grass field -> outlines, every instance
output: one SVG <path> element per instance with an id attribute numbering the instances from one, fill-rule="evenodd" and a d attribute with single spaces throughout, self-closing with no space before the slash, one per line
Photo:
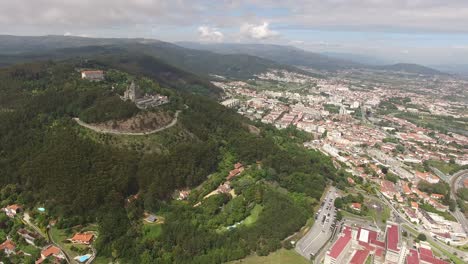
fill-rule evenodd
<path id="1" fill-rule="evenodd" d="M 73 258 L 79 255 L 83 255 L 71 249 L 72 246 L 81 250 L 84 250 L 88 248 L 86 247 L 88 246 L 69 243 L 65 243 L 64 241 L 70 237 L 62 230 L 52 227 L 49 232 L 51 237 L 55 243 L 56 243 L 64 250 L 65 250 L 68 255 L 72 258 Z"/>
<path id="2" fill-rule="evenodd" d="M 430 160 L 426 162 L 431 166 L 436 168 L 445 174 L 452 174 L 462 169 L 468 167 L 466 166 L 460 166 L 460 165 L 443 162 L 443 161 Z"/>
<path id="3" fill-rule="evenodd" d="M 161 235 L 162 231 L 162 225 L 158 224 L 144 224 L 143 227 L 143 233 L 144 239 L 147 239 L 152 240 L 156 239 Z"/>
<path id="4" fill-rule="evenodd" d="M 250 256 L 240 260 L 229 262 L 229 264 L 240 264 L 238 263 L 247 264 L 309 264 L 308 260 L 301 256 L 293 250 L 281 249 L 275 252 L 274 252 L 267 256 Z"/>
<path id="5" fill-rule="evenodd" d="M 256 204 L 254 208 L 251 210 L 251 214 L 244 220 L 243 224 L 246 226 L 250 226 L 256 222 L 257 221 L 260 214 L 263 209 L 262 205 Z"/>

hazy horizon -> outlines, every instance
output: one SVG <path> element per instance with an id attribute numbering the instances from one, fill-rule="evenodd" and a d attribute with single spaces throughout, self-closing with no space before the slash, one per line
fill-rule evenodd
<path id="1" fill-rule="evenodd" d="M 65 2 L 53 0 L 24 0 L 15 2 L 5 2 L 0 5 L 0 24 L 3 30 L 0 34 L 37 36 L 42 35 L 58 35 L 92 37 L 137 38 L 148 38 L 171 42 L 188 41 L 215 43 L 264 43 L 286 45 L 292 45 L 312 52 L 329 52 L 348 53 L 373 57 L 390 62 L 404 62 L 428 65 L 459 64 L 468 59 L 468 3 L 460 0 L 443 1 L 439 0 L 420 1 L 402 0 L 395 1 L 367 0 L 354 0 L 350 1 L 332 0 L 321 1 L 291 0 L 281 2 L 266 0 L 247 1 L 243 0 L 197 1 L 120 0 L 114 1 L 103 0 L 97 3 L 89 0 L 70 0 Z"/>

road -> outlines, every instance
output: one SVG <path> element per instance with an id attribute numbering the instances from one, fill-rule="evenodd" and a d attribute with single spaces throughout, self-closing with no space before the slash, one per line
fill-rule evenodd
<path id="1" fill-rule="evenodd" d="M 451 177 L 449 182 L 451 190 L 451 197 L 455 200 L 457 196 L 457 192 L 458 188 L 463 187 L 463 183 L 464 179 L 468 178 L 468 170 L 463 170 L 456 173 Z M 468 221 L 464 214 L 459 210 L 458 206 L 457 206 L 455 211 L 453 214 L 457 220 L 462 226 L 467 234 L 468 232 Z"/>
<path id="2" fill-rule="evenodd" d="M 67 263 L 72 263 L 71 260 L 71 259 L 63 249 L 52 240 L 47 229 L 47 237 L 45 237 L 42 231 L 35 225 L 30 221 L 30 215 L 26 212 L 25 211 L 23 218 L 23 222 L 27 225 L 33 229 L 39 234 L 45 238 L 62 251 L 65 256 Z"/>
<path id="3" fill-rule="evenodd" d="M 462 260 L 468 261 L 468 254 L 464 251 L 462 251 L 447 245 L 443 243 L 438 240 L 432 238 L 432 234 L 426 230 L 420 227 L 413 224 L 413 223 L 406 219 L 406 217 L 395 208 L 392 203 L 391 203 L 379 192 L 377 193 L 381 200 L 385 202 L 389 207 L 392 210 L 393 214 L 397 216 L 397 220 L 394 222 L 400 223 L 400 224 L 404 222 L 405 224 L 420 233 L 422 233 L 426 235 L 428 241 L 435 243 L 440 247 L 447 251 L 452 253 L 456 252 L 459 258 L 464 259 Z"/>
<path id="4" fill-rule="evenodd" d="M 334 222 L 336 214 L 334 204 L 334 200 L 337 196 L 336 188 L 331 187 L 328 193 L 323 201 L 323 205 L 320 209 L 315 222 L 312 227 L 304 237 L 303 237 L 297 242 L 295 250 L 301 255 L 308 259 L 317 254 L 323 246 L 329 240 L 332 235 L 333 229 L 332 225 Z M 322 222 L 323 218 L 326 220 Z"/>
<path id="5" fill-rule="evenodd" d="M 82 121 L 78 118 L 73 118 L 80 126 L 85 127 L 99 133 L 109 134 L 120 135 L 141 136 L 146 135 L 157 133 L 172 127 L 177 124 L 178 120 L 178 117 L 181 111 L 182 110 L 177 110 L 175 114 L 174 119 L 167 125 L 157 129 L 151 131 L 145 132 L 122 132 L 114 129 L 100 128 Z"/>

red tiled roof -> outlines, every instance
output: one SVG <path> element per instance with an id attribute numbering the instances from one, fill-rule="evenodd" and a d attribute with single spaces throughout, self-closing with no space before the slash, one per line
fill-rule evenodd
<path id="1" fill-rule="evenodd" d="M 81 242 L 90 243 L 94 236 L 93 234 L 76 233 L 71 239 L 73 241 L 77 241 Z"/>
<path id="2" fill-rule="evenodd" d="M 16 246 L 11 240 L 7 240 L 5 241 L 1 244 L 0 245 L 0 250 L 4 250 L 7 249 L 12 251 L 15 250 Z"/>
<path id="3" fill-rule="evenodd" d="M 392 250 L 398 252 L 399 250 L 398 246 L 399 242 L 399 229 L 397 225 L 391 225 L 391 226 L 387 228 L 387 244 L 386 242 L 387 249 Z"/>
<path id="4" fill-rule="evenodd" d="M 410 249 L 410 253 L 407 255 L 406 260 L 406 264 L 418 264 L 420 263 L 419 260 L 418 252 L 416 250 L 412 249 Z"/>
<path id="5" fill-rule="evenodd" d="M 420 254 L 420 259 L 423 261 L 433 264 L 448 264 L 448 262 L 435 258 L 431 256 Z"/>
<path id="6" fill-rule="evenodd" d="M 432 257 L 433 257 L 433 253 L 432 250 L 421 247 L 419 249 L 419 253 L 422 255 L 426 255 Z"/>
<path id="7" fill-rule="evenodd" d="M 383 241 L 379 241 L 377 238 L 378 235 L 377 232 L 369 230 L 369 243 L 376 246 L 383 248 L 385 248 L 385 243 Z"/>
<path id="8" fill-rule="evenodd" d="M 342 236 L 335 242 L 330 251 L 328 254 L 331 257 L 335 259 L 337 259 L 343 251 L 344 249 L 350 241 L 351 239 L 351 230 L 348 228 L 346 226 L 343 232 L 344 235 Z"/>
<path id="9" fill-rule="evenodd" d="M 16 210 L 15 211 L 22 208 L 21 206 L 17 204 L 12 204 L 14 205 L 10 205 L 5 208 L 12 210 Z"/>
<path id="10" fill-rule="evenodd" d="M 360 250 L 356 251 L 356 252 L 350 262 L 350 264 L 363 264 L 366 260 L 369 254 L 369 250 L 365 249 L 366 250 Z"/>
<path id="11" fill-rule="evenodd" d="M 60 254 L 60 252 L 61 252 L 59 248 L 55 246 L 50 246 L 48 247 L 41 252 L 42 256 L 43 254 L 46 258 L 52 255 L 55 255 L 53 256 Z"/>

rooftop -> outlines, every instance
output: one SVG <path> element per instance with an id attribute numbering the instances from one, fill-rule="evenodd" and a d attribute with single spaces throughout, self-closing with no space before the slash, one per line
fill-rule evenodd
<path id="1" fill-rule="evenodd" d="M 343 232 L 343 235 L 339 237 L 337 241 L 335 242 L 330 251 L 328 254 L 331 257 L 336 259 L 342 252 L 346 246 L 347 246 L 351 239 L 351 230 L 347 227 L 346 226 Z"/>
<path id="2" fill-rule="evenodd" d="M 391 250 L 394 251 L 399 252 L 399 229 L 398 225 L 393 224 L 387 227 L 387 240 L 386 242 L 387 250 Z"/>

